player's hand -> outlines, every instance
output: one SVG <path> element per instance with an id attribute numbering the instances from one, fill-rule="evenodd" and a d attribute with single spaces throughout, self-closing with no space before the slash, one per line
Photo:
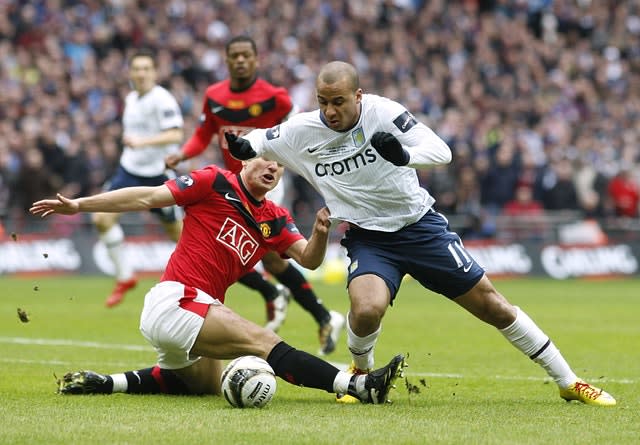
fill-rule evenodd
<path id="1" fill-rule="evenodd" d="M 243 138 L 239 137 L 232 133 L 226 132 L 225 131 L 224 135 L 228 145 L 229 151 L 233 157 L 239 160 L 247 160 L 255 157 L 257 154 L 251 145 L 249 141 Z"/>
<path id="2" fill-rule="evenodd" d="M 184 155 L 180 152 L 176 153 L 172 153 L 166 156 L 164 160 L 165 160 L 165 164 L 168 168 L 173 169 L 175 169 L 179 163 L 185 160 Z"/>
<path id="3" fill-rule="evenodd" d="M 327 207 L 323 207 L 318 211 L 316 215 L 314 231 L 323 234 L 328 234 L 331 226 L 330 216 L 330 212 Z"/>
<path id="4" fill-rule="evenodd" d="M 43 218 L 51 214 L 55 213 L 67 215 L 72 215 L 78 213 L 79 209 L 78 201 L 69 199 L 58 193 L 57 195 L 57 199 L 45 200 L 34 202 L 29 210 L 31 214 L 42 217 Z"/>
<path id="5" fill-rule="evenodd" d="M 397 166 L 405 166 L 409 163 L 410 157 L 408 151 L 404 149 L 396 137 L 389 133 L 383 132 L 375 132 L 371 139 L 371 144 L 385 160 L 392 163 Z"/>

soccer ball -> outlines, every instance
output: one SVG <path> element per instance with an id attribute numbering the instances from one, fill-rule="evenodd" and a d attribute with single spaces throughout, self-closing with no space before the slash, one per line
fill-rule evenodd
<path id="1" fill-rule="evenodd" d="M 268 404 L 276 392 L 276 380 L 274 371 L 266 361 L 256 356 L 243 356 L 233 360 L 227 365 L 222 374 L 221 381 L 221 387 L 222 393 L 227 401 L 234 407 L 243 408 L 261 408 Z"/>

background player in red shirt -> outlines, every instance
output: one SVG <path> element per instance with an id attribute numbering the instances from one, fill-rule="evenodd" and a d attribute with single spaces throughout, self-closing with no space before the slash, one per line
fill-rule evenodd
<path id="1" fill-rule="evenodd" d="M 210 85 L 207 89 L 204 98 L 200 125 L 179 152 L 166 157 L 166 164 L 174 169 L 179 162 L 202 154 L 216 134 L 226 168 L 235 173 L 240 171 L 242 164 L 230 155 L 224 133 L 228 132 L 241 136 L 256 128 L 269 128 L 280 123 L 296 110 L 285 88 L 277 87 L 257 76 L 258 61 L 256 43 L 249 36 L 236 36 L 226 44 L 226 61 L 230 78 Z M 289 289 L 295 300 L 314 317 L 319 326 L 320 355 L 334 352 L 341 331 L 346 323 L 341 313 L 327 310 L 315 294 L 310 284 L 299 270 L 277 255 L 269 253 L 263 259 L 264 268 Z M 261 292 L 267 303 L 267 328 L 277 331 L 285 319 L 287 299 L 278 296 L 278 290 L 259 273 L 253 270 L 239 279 L 242 284 Z M 269 194 L 269 199 L 281 206 L 284 195 L 284 186 L 281 181 L 280 187 Z"/>
<path id="2" fill-rule="evenodd" d="M 44 217 L 54 213 L 69 215 L 81 212 L 124 212 L 160 208 L 177 204 L 185 209 L 184 228 L 160 281 L 146 295 L 140 321 L 140 331 L 158 353 L 158 363 L 155 367 L 106 376 L 88 370 L 66 374 L 60 382 L 59 392 L 70 394 L 126 392 L 133 393 L 220 394 L 221 360 L 247 355 L 256 355 L 266 360 L 278 376 L 295 385 L 347 393 L 366 403 L 384 403 L 395 379 L 400 374 L 404 359 L 402 355 L 395 356 L 388 365 L 367 375 L 356 375 L 340 370 L 321 359 L 292 347 L 271 331 L 241 317 L 223 304 L 226 289 L 258 262 L 267 251 L 274 251 L 292 258 L 305 268 L 316 269 L 325 256 L 330 224 L 327 207 L 318 211 L 312 233 L 308 241 L 299 233 L 288 211 L 265 198 L 266 194 L 276 186 L 285 169 L 275 162 L 258 158 L 248 162 L 238 175 L 213 165 L 155 187 L 132 187 L 70 200 L 58 194 L 57 199 L 37 201 L 30 209 L 32 214 Z"/>

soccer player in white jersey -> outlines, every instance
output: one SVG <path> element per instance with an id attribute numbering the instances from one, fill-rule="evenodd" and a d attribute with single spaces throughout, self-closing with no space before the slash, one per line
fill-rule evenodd
<path id="1" fill-rule="evenodd" d="M 497 328 L 509 342 L 543 368 L 557 383 L 561 398 L 601 406 L 613 406 L 616 402 L 612 396 L 577 377 L 554 344 L 523 310 L 511 304 L 495 288 L 483 270 L 465 249 L 458 235 L 449 230 L 447 219 L 433 208 L 435 199 L 419 184 L 415 168 L 450 163 L 451 150 L 431 129 L 419 122 L 400 103 L 375 95 L 363 94 L 355 68 L 348 63 L 335 61 L 324 66 L 317 77 L 316 88 L 319 110 L 299 114 L 271 129 L 257 129 L 242 137 L 226 134 L 231 154 L 240 160 L 261 156 L 278 162 L 302 176 L 314 186 L 324 198 L 333 218 L 350 224 L 342 242 L 351 260 L 348 270 L 348 291 L 351 303 L 347 323 L 348 346 L 352 354 L 354 372 L 367 372 L 374 365 L 374 347 L 381 331 L 382 318 L 398 293 L 404 275 L 409 274 L 425 287 L 450 299 L 481 320 Z M 346 396 L 338 400 L 350 401 Z"/>
<path id="2" fill-rule="evenodd" d="M 144 49 L 132 55 L 129 61 L 129 74 L 133 90 L 127 95 L 122 119 L 124 148 L 117 171 L 104 186 L 105 191 L 135 186 L 155 186 L 163 184 L 168 178 L 164 159 L 169 153 L 177 151 L 183 138 L 183 118 L 178 103 L 171 93 L 156 83 L 157 79 L 155 61 L 152 53 Z M 115 288 L 104 304 L 109 307 L 119 304 L 123 299 L 126 292 L 134 288 L 137 282 L 132 265 L 128 263 L 123 251 L 124 232 L 119 222 L 120 215 L 116 213 L 94 213 L 92 219 L 115 267 L 116 283 Z M 150 210 L 158 216 L 167 234 L 172 241 L 177 241 L 182 230 L 181 212 L 177 206 Z"/>

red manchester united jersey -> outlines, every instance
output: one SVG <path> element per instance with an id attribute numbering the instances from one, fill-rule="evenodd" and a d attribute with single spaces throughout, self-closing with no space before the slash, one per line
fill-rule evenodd
<path id="1" fill-rule="evenodd" d="M 221 148 L 226 168 L 237 174 L 242 168 L 241 162 L 232 157 L 229 153 L 226 141 L 224 137 L 224 132 L 231 132 L 241 136 L 256 128 L 269 128 L 281 123 L 291 111 L 293 107 L 290 97 L 284 88 L 274 86 L 265 80 L 258 78 L 250 87 L 242 91 L 232 91 L 228 79 L 209 86 L 206 91 L 199 126 L 183 148 L 184 153 L 189 157 L 193 157 L 205 150 L 216 132 L 220 149 Z"/>
<path id="2" fill-rule="evenodd" d="M 166 182 L 178 205 L 183 206 L 186 214 L 182 234 L 162 276 L 161 281 L 177 281 L 200 289 L 223 302 L 227 288 L 253 267 L 267 251 L 273 250 L 282 254 L 294 243 L 302 238 L 288 211 L 268 200 L 258 202 L 248 194 L 239 176 L 215 166 L 209 166 L 205 168 Z"/>

